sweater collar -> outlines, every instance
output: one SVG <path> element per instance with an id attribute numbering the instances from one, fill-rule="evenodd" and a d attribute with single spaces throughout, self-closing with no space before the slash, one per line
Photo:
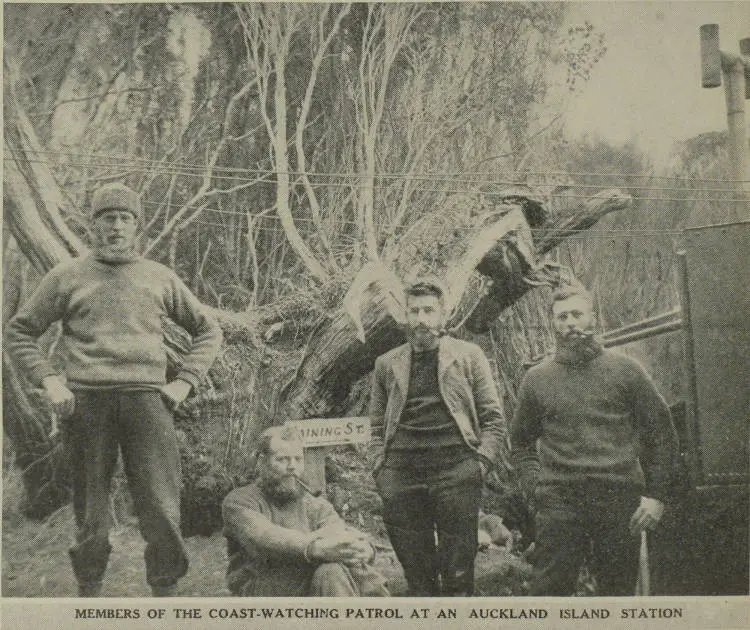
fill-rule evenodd
<path id="1" fill-rule="evenodd" d="M 413 349 L 410 343 L 407 342 L 396 349 L 392 366 L 396 381 L 405 395 L 408 391 Z M 438 380 L 442 375 L 454 361 L 456 361 L 461 353 L 460 349 L 457 345 L 457 341 L 448 335 L 441 336 L 438 348 Z"/>
<path id="2" fill-rule="evenodd" d="M 600 341 L 593 336 L 570 342 L 558 339 L 555 357 L 555 361 L 559 363 L 573 366 L 586 364 L 601 354 L 603 348 Z"/>
<path id="3" fill-rule="evenodd" d="M 128 263 L 138 260 L 141 256 L 135 247 L 124 249 L 114 249 L 106 246 L 92 248 L 92 257 L 99 262 L 110 265 L 116 265 Z"/>

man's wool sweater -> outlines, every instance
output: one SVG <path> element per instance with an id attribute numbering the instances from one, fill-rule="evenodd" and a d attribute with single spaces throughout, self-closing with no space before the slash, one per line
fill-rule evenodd
<path id="1" fill-rule="evenodd" d="M 160 386 L 166 382 L 167 357 L 163 339 L 163 318 L 169 318 L 184 328 L 193 336 L 192 348 L 184 359 L 178 377 L 196 386 L 209 368 L 221 342 L 221 332 L 217 323 L 173 271 L 158 263 L 141 258 L 121 263 L 107 263 L 90 256 L 61 263 L 45 276 L 37 289 L 6 327 L 6 347 L 23 367 L 33 383 L 39 385 L 46 376 L 58 374 L 58 370 L 37 345 L 36 340 L 55 321 L 62 321 L 62 336 L 56 350 L 71 388 L 89 388 L 135 386 Z"/>
<path id="2" fill-rule="evenodd" d="M 403 412 L 391 446 L 392 456 L 394 451 L 401 451 L 403 464 L 412 461 L 412 451 L 417 450 L 427 450 L 439 457 L 440 450 L 447 447 L 464 447 L 471 453 L 464 441 L 457 424 L 450 414 L 441 395 L 438 379 L 438 347 L 422 352 L 412 352 L 408 392 Z M 391 464 L 395 460 L 391 457 Z"/>
<path id="3" fill-rule="evenodd" d="M 321 497 L 314 497 L 306 493 L 285 503 L 271 501 L 257 482 L 234 490 L 223 500 L 223 513 L 224 531 L 228 544 L 229 565 L 227 575 L 230 591 L 234 594 L 241 594 L 243 589 L 256 595 L 288 596 L 297 582 L 307 580 L 318 563 L 312 564 L 305 558 L 305 551 L 312 542 L 323 534 L 338 530 L 344 530 L 346 526 L 329 502 Z"/>
<path id="4" fill-rule="evenodd" d="M 517 464 L 523 477 L 537 455 L 541 466 L 540 483 L 577 483 L 592 479 L 630 485 L 646 496 L 664 500 L 669 493 L 677 455 L 677 438 L 668 407 L 649 376 L 638 362 L 624 355 L 594 345 L 577 361 L 561 354 L 530 369 L 522 381 L 512 428 L 511 441 Z"/>

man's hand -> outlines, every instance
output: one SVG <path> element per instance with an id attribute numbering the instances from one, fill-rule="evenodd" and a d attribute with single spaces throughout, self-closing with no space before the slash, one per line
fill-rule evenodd
<path id="1" fill-rule="evenodd" d="M 159 391 L 171 409 L 174 410 L 186 399 L 190 392 L 192 387 L 191 384 L 178 378 L 167 384 L 161 387 Z"/>
<path id="2" fill-rule="evenodd" d="M 368 562 L 372 559 L 373 549 L 365 535 L 358 532 L 345 531 L 325 535 L 316 539 L 311 545 L 309 551 L 309 558 L 324 562 L 338 562 L 349 565 L 355 565 Z"/>
<path id="3" fill-rule="evenodd" d="M 647 530 L 652 530 L 656 528 L 664 512 L 664 504 L 659 500 L 647 497 L 641 497 L 641 501 L 640 505 L 631 518 L 629 526 L 631 533 L 635 534 L 640 531 Z"/>
<path id="4" fill-rule="evenodd" d="M 68 389 L 59 376 L 48 376 L 43 379 L 42 383 L 47 400 L 53 412 L 60 420 L 72 415 L 75 408 L 75 400 L 73 392 Z"/>

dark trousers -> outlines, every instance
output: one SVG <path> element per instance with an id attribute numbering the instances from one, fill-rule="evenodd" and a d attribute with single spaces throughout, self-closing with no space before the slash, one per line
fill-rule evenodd
<path id="1" fill-rule="evenodd" d="M 536 546 L 533 555 L 534 572 L 530 586 L 530 595 L 551 596 L 569 596 L 574 594 L 580 569 L 585 559 L 597 582 L 597 595 L 604 596 L 633 595 L 637 577 L 640 542 L 640 534 L 630 534 L 629 521 L 640 502 L 640 493 L 631 487 L 602 483 L 593 483 L 568 486 L 543 484 L 537 487 Z"/>
<path id="2" fill-rule="evenodd" d="M 146 541 L 145 557 L 147 580 L 151 586 L 167 586 L 173 584 L 187 572 L 188 561 L 180 530 L 180 496 L 181 480 L 180 457 L 171 414 L 157 391 L 125 390 L 80 390 L 75 393 L 75 413 L 62 424 L 64 446 L 69 464 L 73 491 L 73 503 L 77 529 L 76 543 L 70 550 L 73 570 L 80 585 L 100 582 L 105 572 L 111 548 L 108 535 L 111 524 L 109 496 L 119 448 L 122 454 L 125 471 L 142 535 Z"/>
<path id="3" fill-rule="evenodd" d="M 416 458 L 411 466 L 394 468 L 387 461 L 376 477 L 376 483 L 384 505 L 383 518 L 394 550 L 403 568 L 408 585 L 409 596 L 468 596 L 474 593 L 474 562 L 477 551 L 478 517 L 482 487 L 480 465 L 475 456 L 465 454 L 458 458 L 431 456 L 426 461 Z"/>

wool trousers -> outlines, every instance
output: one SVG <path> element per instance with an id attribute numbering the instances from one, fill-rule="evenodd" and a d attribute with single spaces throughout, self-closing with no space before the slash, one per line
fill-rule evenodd
<path id="1" fill-rule="evenodd" d="M 598 596 L 616 596 L 633 595 L 637 577 L 640 542 L 640 534 L 630 534 L 629 521 L 640 502 L 640 491 L 628 485 L 594 481 L 569 485 L 555 484 L 540 484 L 536 490 L 536 544 L 533 556 L 534 569 L 530 586 L 530 595 L 547 596 L 569 596 L 574 594 L 581 566 L 585 561 L 596 580 Z"/>
<path id="2" fill-rule="evenodd" d="M 188 560 L 180 529 L 180 500 L 181 478 L 180 458 L 172 414 L 157 390 L 79 390 L 75 392 L 75 413 L 62 423 L 63 439 L 72 482 L 74 511 L 77 528 L 76 541 L 70 551 L 73 569 L 79 584 L 94 584 L 102 581 L 111 551 L 109 532 L 111 526 L 110 505 L 110 491 L 119 449 L 142 536 L 146 540 L 145 558 L 147 582 L 152 586 L 170 586 L 187 572 Z"/>
<path id="3" fill-rule="evenodd" d="M 385 597 L 389 596 L 383 577 L 370 566 L 366 565 L 349 567 L 341 563 L 329 562 L 315 566 L 301 563 L 290 563 L 271 571 L 259 571 L 249 567 L 245 583 L 232 592 L 234 596 L 263 597 Z"/>
<path id="4" fill-rule="evenodd" d="M 477 550 L 478 518 L 482 485 L 480 464 L 472 453 L 460 453 L 441 458 L 436 452 L 423 459 L 416 456 L 410 466 L 390 467 L 387 457 L 376 478 L 376 485 L 383 501 L 383 518 L 394 550 L 403 568 L 408 585 L 408 594 L 412 596 L 470 596 L 474 590 L 474 563 Z"/>

